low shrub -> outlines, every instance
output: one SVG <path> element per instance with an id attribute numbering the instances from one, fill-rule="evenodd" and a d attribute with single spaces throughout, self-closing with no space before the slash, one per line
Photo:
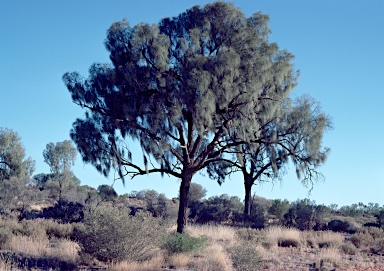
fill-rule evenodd
<path id="1" fill-rule="evenodd" d="M 243 243 L 238 245 L 234 247 L 233 246 L 231 257 L 233 263 L 233 267 L 234 267 L 236 271 L 251 271 L 258 270 L 262 268 L 262 259 L 257 250 L 251 242 L 245 242 Z"/>
<path id="2" fill-rule="evenodd" d="M 318 246 L 320 248 L 339 248 L 343 243 L 345 238 L 342 235 L 342 234 L 329 231 L 325 231 L 323 232 L 318 232 L 315 238 Z"/>
<path id="3" fill-rule="evenodd" d="M 344 253 L 350 255 L 356 255 L 358 252 L 357 248 L 351 243 L 349 242 L 347 243 L 346 243 L 342 245 L 341 244 L 340 250 Z"/>
<path id="4" fill-rule="evenodd" d="M 59 238 L 71 238 L 71 235 L 72 237 L 74 227 L 73 224 L 62 224 L 57 222 L 53 220 L 45 220 L 46 233 L 50 238 L 54 237 Z"/>
<path id="5" fill-rule="evenodd" d="M 161 225 L 161 221 L 148 213 L 139 212 L 134 216 L 129 216 L 129 209 L 106 206 L 100 206 L 93 211 L 86 213 L 83 224 L 78 224 L 74 230 L 74 238 L 81 244 L 83 253 L 89 254 L 99 260 L 104 262 L 121 261 L 141 261 L 151 258 L 158 247 L 165 233 L 165 228 Z"/>
<path id="6" fill-rule="evenodd" d="M 352 220 L 347 220 L 349 219 L 342 220 L 337 219 L 329 221 L 327 226 L 328 230 L 330 230 L 334 232 L 341 232 L 350 233 L 352 234 L 357 232 L 358 231 L 358 227 L 357 223 Z"/>
<path id="7" fill-rule="evenodd" d="M 362 232 L 358 232 L 358 233 L 353 234 L 350 239 L 350 240 L 357 248 L 364 249 L 368 248 L 368 247 L 374 243 L 374 239 L 370 234 Z"/>
<path id="8" fill-rule="evenodd" d="M 375 240 L 374 244 L 372 244 L 370 248 L 370 252 L 377 254 L 383 254 L 384 252 L 384 239 L 378 239 L 380 240 Z"/>
<path id="9" fill-rule="evenodd" d="M 196 251 L 201 249 L 205 247 L 208 239 L 204 236 L 197 237 L 193 237 L 186 233 L 181 234 L 179 233 L 170 233 L 166 238 L 162 245 L 162 249 L 166 250 L 169 255 L 180 253 Z"/>
<path id="10" fill-rule="evenodd" d="M 278 239 L 278 246 L 283 247 L 300 247 L 301 245 L 300 240 L 293 238 L 282 238 Z"/>

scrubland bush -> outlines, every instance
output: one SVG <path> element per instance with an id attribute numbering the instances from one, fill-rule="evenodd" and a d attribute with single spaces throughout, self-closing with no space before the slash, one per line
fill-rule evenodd
<path id="1" fill-rule="evenodd" d="M 334 248 L 331 248 L 327 249 L 321 249 L 317 256 L 317 262 L 316 266 L 320 267 L 316 270 L 335 270 L 335 268 L 340 266 L 341 264 L 342 259 L 339 250 Z"/>
<path id="2" fill-rule="evenodd" d="M 339 219 L 335 219 L 328 222 L 327 228 L 332 231 L 337 232 L 342 232 L 354 234 L 359 228 L 358 224 L 352 219 L 344 218 L 343 220 Z"/>
<path id="3" fill-rule="evenodd" d="M 232 197 L 225 194 L 221 194 L 223 195 L 210 197 L 201 204 L 196 212 L 196 222 L 201 223 L 205 223 L 212 222 L 216 223 L 227 222 L 232 221 L 232 218 L 235 217 L 235 214 L 241 214 L 243 210 L 243 205 L 241 201 L 238 197 L 232 196 Z"/>
<path id="4" fill-rule="evenodd" d="M 384 231 L 381 229 L 374 227 L 365 227 L 360 230 L 356 233 L 351 236 L 350 240 L 355 246 L 361 250 L 366 252 L 377 253 L 383 253 L 384 251 Z"/>
<path id="5" fill-rule="evenodd" d="M 129 209 L 123 208 L 116 208 L 105 206 L 101 206 L 92 212 L 86 213 L 83 224 L 79 224 L 74 231 L 75 239 L 82 245 L 82 252 L 89 254 L 101 261 L 107 262 L 128 260 L 127 261 L 145 260 L 151 257 L 159 244 L 165 231 L 160 220 L 147 213 L 141 212 L 136 214 L 136 216 L 129 216 Z"/>
<path id="6" fill-rule="evenodd" d="M 167 235 L 161 247 L 170 255 L 174 254 L 190 252 L 199 250 L 203 249 L 206 245 L 208 239 L 204 236 L 197 237 L 193 237 L 186 233 L 181 234 L 179 233 L 172 233 L 168 235 Z"/>
<path id="7" fill-rule="evenodd" d="M 276 199 L 277 200 L 273 200 L 272 205 L 268 210 L 268 212 L 272 215 L 276 216 L 277 219 L 282 220 L 283 220 L 284 216 L 288 211 L 290 207 L 290 204 L 288 200 L 284 200 Z"/>
<path id="8" fill-rule="evenodd" d="M 50 238 L 54 237 L 64 239 L 62 238 L 68 239 L 72 237 L 74 226 L 74 224 L 63 224 L 53 220 L 44 220 L 44 224 L 46 232 L 46 233 Z"/>
<path id="9" fill-rule="evenodd" d="M 347 242 L 347 243 L 341 245 L 340 250 L 344 253 L 350 255 L 356 255 L 358 252 L 358 250 L 355 245 L 354 246 L 351 242 Z"/>

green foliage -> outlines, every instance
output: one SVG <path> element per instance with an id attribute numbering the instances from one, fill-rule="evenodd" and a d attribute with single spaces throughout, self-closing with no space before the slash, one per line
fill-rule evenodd
<path id="1" fill-rule="evenodd" d="M 193 204 L 197 202 L 201 202 L 206 195 L 207 191 L 202 185 L 193 182 L 190 184 L 189 195 L 189 204 Z"/>
<path id="2" fill-rule="evenodd" d="M 71 137 L 76 144 L 84 162 L 93 164 L 99 172 L 107 176 L 115 168 L 122 180 L 128 175 L 134 176 L 152 173 L 168 174 L 181 179 L 180 207 L 178 225 L 178 231 L 183 232 L 188 200 L 188 189 L 194 174 L 205 168 L 223 153 L 252 140 L 260 139 L 260 129 L 266 119 L 274 119 L 284 99 L 295 85 L 297 76 L 292 63 L 293 56 L 285 50 L 280 50 L 276 43 L 269 42 L 268 16 L 259 12 L 247 17 L 231 3 L 219 1 L 202 6 L 195 6 L 175 17 L 163 19 L 157 24 L 140 23 L 132 28 L 126 20 L 114 23 L 108 30 L 105 45 L 110 54 L 111 64 L 95 64 L 91 66 L 89 77 L 85 79 L 76 72 L 64 74 L 63 79 L 74 102 L 86 110 L 85 118 L 76 120 L 71 131 Z M 144 168 L 134 163 L 133 155 L 125 141 L 130 138 L 138 141 L 143 151 Z"/>
<path id="3" fill-rule="evenodd" d="M 295 238 L 291 238 L 285 237 L 287 238 L 282 238 L 278 239 L 278 246 L 283 247 L 300 247 L 301 245 L 300 240 L 299 240 Z"/>
<path id="4" fill-rule="evenodd" d="M 207 237 L 203 236 L 197 237 L 193 237 L 186 233 L 181 234 L 179 233 L 172 233 L 167 236 L 162 245 L 162 248 L 167 251 L 168 254 L 186 253 L 188 252 L 197 251 L 203 249 L 206 245 L 208 240 Z"/>
<path id="5" fill-rule="evenodd" d="M 30 158 L 25 159 L 25 149 L 22 144 L 21 139 L 18 134 L 12 130 L 0 127 L 0 181 L 8 179 L 12 177 L 18 177 L 22 178 L 31 176 L 35 168 L 35 161 Z"/>
<path id="6" fill-rule="evenodd" d="M 46 145 L 46 149 L 43 152 L 44 161 L 49 165 L 52 173 L 57 174 L 61 174 L 65 172 L 69 171 L 74 164 L 76 157 L 77 152 L 75 148 L 70 140 L 66 140 L 62 142 L 58 142 L 55 144 L 51 142 Z"/>
<path id="7" fill-rule="evenodd" d="M 164 194 L 159 194 L 157 191 L 153 190 L 143 190 L 136 193 L 136 198 L 140 199 L 145 201 L 146 205 L 146 210 L 150 212 L 155 217 L 169 218 L 172 217 L 174 218 L 176 214 L 175 213 L 171 206 L 169 201 L 165 196 Z"/>
<path id="8" fill-rule="evenodd" d="M 216 223 L 221 222 L 228 221 L 235 217 L 235 213 L 236 214 L 242 213 L 243 205 L 238 197 L 234 196 L 231 197 L 225 194 L 219 196 L 215 196 L 211 197 L 204 201 L 200 208 L 197 212 L 197 222 L 201 223 L 216 222 Z"/>
<path id="9" fill-rule="evenodd" d="M 277 218 L 281 220 L 285 217 L 284 216 L 288 211 L 290 207 L 290 204 L 288 200 L 284 200 L 276 199 L 274 201 L 273 199 L 272 206 L 269 208 L 268 212 L 273 215 Z"/>
<path id="10" fill-rule="evenodd" d="M 159 219 L 153 217 L 147 213 L 138 213 L 134 216 L 129 216 L 129 210 L 125 208 L 121 208 L 104 206 L 100 206 L 93 211 L 86 213 L 83 224 L 79 224 L 74 231 L 74 235 L 77 241 L 81 244 L 83 252 L 89 254 L 101 261 L 106 262 L 127 260 L 128 261 L 138 261 L 147 259 L 152 256 L 153 249 L 159 245 L 165 233 L 165 230 Z"/>
<path id="11" fill-rule="evenodd" d="M 298 200 L 292 204 L 288 211 L 284 216 L 284 221 L 285 225 L 291 227 L 295 227 L 301 230 L 311 230 L 315 224 L 314 218 L 315 212 L 314 214 L 315 208 L 315 203 L 310 201 L 309 199 L 304 199 L 302 200 Z"/>
<path id="12" fill-rule="evenodd" d="M 232 249 L 231 258 L 233 263 L 233 267 L 234 267 L 236 271 L 252 271 L 262 269 L 262 259 L 252 242 L 244 242 L 240 245 L 238 245 L 233 248 Z"/>
<path id="13" fill-rule="evenodd" d="M 31 188 L 27 187 L 31 180 L 26 177 L 20 178 L 22 177 L 11 177 L 10 179 L 6 179 L 0 182 L 0 212 L 7 215 L 16 214 L 16 210 L 19 216 L 21 216 L 23 212 L 27 209 L 33 197 L 33 191 L 31 191 Z"/>
<path id="14" fill-rule="evenodd" d="M 47 147 L 43 152 L 44 162 L 46 162 L 50 167 L 51 172 L 53 175 L 52 181 L 56 181 L 58 185 L 59 200 L 63 200 L 63 194 L 65 190 L 69 190 L 78 184 L 79 180 L 75 177 L 71 169 L 75 162 L 77 152 L 75 148 L 70 140 L 66 140 L 62 142 L 58 142 L 55 144 L 51 142 L 45 146 Z M 51 188 L 55 188 L 53 187 L 56 186 L 51 184 Z"/>
<path id="15" fill-rule="evenodd" d="M 342 220 L 337 219 L 329 221 L 327 226 L 329 230 L 336 232 L 354 233 L 357 232 L 358 228 L 356 224 L 353 220 L 345 219 Z"/>
<path id="16" fill-rule="evenodd" d="M 100 185 L 97 189 L 98 194 L 99 194 L 102 200 L 107 201 L 114 201 L 118 196 L 118 195 L 112 186 L 104 184 L 102 185 Z"/>

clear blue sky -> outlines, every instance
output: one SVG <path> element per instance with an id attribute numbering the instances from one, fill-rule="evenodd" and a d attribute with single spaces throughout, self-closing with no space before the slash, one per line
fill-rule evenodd
<path id="1" fill-rule="evenodd" d="M 384 2 L 380 0 L 327 0 L 319 1 L 297 0 L 265 0 L 253 1 L 232 1 L 248 16 L 257 11 L 270 14 L 271 41 L 276 41 L 282 49 L 286 49 L 295 55 L 295 67 L 301 71 L 298 87 L 291 93 L 296 96 L 306 93 L 312 96 L 320 102 L 325 112 L 332 116 L 335 129 L 326 134 L 323 144 L 332 150 L 325 166 L 321 169 L 327 180 L 315 186 L 309 198 L 319 203 L 345 205 L 359 202 L 384 204 L 384 111 L 383 103 L 384 99 Z M 202 5 L 208 1 L 151 0 L 131 1 L 80 1 L 76 0 L 56 1 L 45 0 L 27 1 L 1 0 L 0 16 L 0 127 L 10 128 L 19 133 L 29 156 L 36 160 L 36 173 L 49 173 L 49 167 L 44 163 L 42 153 L 47 143 L 67 140 L 73 121 L 84 114 L 78 106 L 72 103 L 70 96 L 61 79 L 66 71 L 77 71 L 86 76 L 92 62 L 109 62 L 108 54 L 104 46 L 106 31 L 113 22 L 126 18 L 132 26 L 140 22 L 157 23 L 161 18 L 174 16 L 195 5 Z M 296 178 L 292 166 L 281 184 L 257 186 L 252 190 L 258 195 L 268 198 L 285 198 L 291 201 L 309 196 Z M 177 196 L 179 181 L 173 178 L 162 178 L 158 175 L 150 175 L 127 181 L 125 189 L 118 180 L 114 188 L 120 193 L 128 193 L 133 190 L 154 189 L 171 197 Z M 206 177 L 197 174 L 194 181 L 202 184 L 208 191 L 208 196 L 225 193 L 243 198 L 242 176 L 234 176 L 221 186 Z M 84 165 L 79 156 L 73 171 L 83 183 L 95 187 L 101 184 L 112 184 L 113 176 L 107 180 L 89 165 Z"/>

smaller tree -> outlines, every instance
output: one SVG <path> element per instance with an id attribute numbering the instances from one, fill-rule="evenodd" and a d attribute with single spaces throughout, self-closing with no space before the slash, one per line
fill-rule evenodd
<path id="1" fill-rule="evenodd" d="M 202 199 L 206 196 L 207 190 L 202 186 L 199 184 L 192 182 L 190 186 L 189 195 L 189 200 L 188 204 L 189 212 L 189 218 L 196 218 L 197 214 L 197 212 L 201 209 L 203 204 Z"/>
<path id="2" fill-rule="evenodd" d="M 104 184 L 102 185 L 100 185 L 97 189 L 97 191 L 99 195 L 103 201 L 114 202 L 118 195 L 112 186 Z"/>
<path id="3" fill-rule="evenodd" d="M 290 207 L 290 204 L 288 200 L 284 200 L 276 199 L 277 200 L 273 200 L 272 206 L 269 208 L 268 212 L 272 215 L 276 216 L 277 219 L 282 220 L 283 220 L 284 216 L 288 211 Z"/>
<path id="4" fill-rule="evenodd" d="M 25 159 L 25 149 L 22 144 L 21 139 L 18 134 L 12 130 L 4 128 L 0 128 L 0 181 L 6 180 L 12 177 L 30 177 L 35 169 L 35 161 L 30 158 Z"/>
<path id="5" fill-rule="evenodd" d="M 71 168 L 75 162 L 77 152 L 71 141 L 67 140 L 62 142 L 52 143 L 52 142 L 46 145 L 46 148 L 43 152 L 44 161 L 50 166 L 50 170 L 54 175 L 54 180 L 58 182 L 59 188 L 59 200 L 63 199 L 62 198 L 63 189 L 70 185 L 70 182 L 77 182 L 78 178 L 74 179 L 74 175 L 71 170 Z"/>

